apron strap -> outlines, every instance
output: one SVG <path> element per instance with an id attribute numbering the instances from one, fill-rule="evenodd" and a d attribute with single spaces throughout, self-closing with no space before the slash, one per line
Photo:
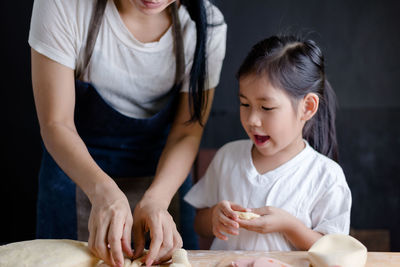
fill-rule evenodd
<path id="1" fill-rule="evenodd" d="M 174 42 L 176 61 L 175 85 L 180 85 L 183 79 L 185 70 L 185 65 L 184 46 L 182 34 L 181 22 L 180 21 L 178 11 L 178 6 L 176 2 L 171 3 L 171 11 L 173 27 L 174 38 Z"/>
<path id="2" fill-rule="evenodd" d="M 108 0 L 97 0 L 95 4 L 95 8 L 89 24 L 89 30 L 86 45 L 84 51 L 82 63 L 77 68 L 75 74 L 76 78 L 80 79 L 84 71 L 87 67 L 91 58 L 96 41 L 100 28 Z M 174 2 L 170 5 L 170 9 L 172 18 L 172 23 L 174 38 L 174 46 L 176 62 L 175 84 L 179 89 L 183 79 L 185 70 L 185 63 L 184 48 L 181 25 L 178 12 L 178 7 L 176 2 Z"/>
<path id="3" fill-rule="evenodd" d="M 84 52 L 82 65 L 77 68 L 76 74 L 75 76 L 80 79 L 83 72 L 87 67 L 90 59 L 92 55 L 94 47 L 100 27 L 102 23 L 102 18 L 103 18 L 107 2 L 107 0 L 97 0 L 96 3 L 94 11 L 90 21 L 89 28 L 88 36 L 87 37 L 87 41 Z"/>

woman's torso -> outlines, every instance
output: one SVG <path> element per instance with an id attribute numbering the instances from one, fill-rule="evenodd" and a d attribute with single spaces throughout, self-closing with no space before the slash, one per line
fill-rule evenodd
<path id="1" fill-rule="evenodd" d="M 166 99 L 155 101 L 159 96 L 167 93 L 174 84 L 175 74 L 175 58 L 172 31 L 171 27 L 157 42 L 142 43 L 136 39 L 124 24 L 113 1 L 108 0 L 103 20 L 98 35 L 89 66 L 83 73 L 83 81 L 92 83 L 104 100 L 115 109 L 126 116 L 138 118 L 146 118 L 157 112 L 165 105 Z M 48 57 L 64 65 L 73 69 L 77 68 L 82 60 L 84 46 L 86 41 L 90 19 L 93 9 L 93 0 L 36 0 L 33 12 L 29 42 L 34 49 Z M 207 49 L 209 54 L 208 58 L 209 88 L 215 87 L 219 80 L 219 76 L 225 52 L 226 23 L 209 29 L 208 45 Z M 196 37 L 196 27 L 185 7 L 181 6 L 178 12 L 181 21 L 184 45 L 185 61 L 185 75 L 181 91 L 188 92 L 188 79 L 192 63 Z M 223 17 L 217 8 L 210 6 L 208 10 L 210 20 L 215 24 L 223 22 Z M 135 105 L 139 102 L 141 106 Z"/>

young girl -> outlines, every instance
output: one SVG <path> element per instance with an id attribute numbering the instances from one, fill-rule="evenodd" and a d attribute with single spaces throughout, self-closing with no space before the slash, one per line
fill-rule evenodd
<path id="1" fill-rule="evenodd" d="M 250 139 L 228 143 L 217 152 L 205 175 L 185 196 L 185 200 L 195 207 L 199 209 L 195 221 L 195 229 L 201 236 L 216 236 L 210 249 L 223 250 L 264 250 L 271 251 L 306 250 L 324 234 L 349 232 L 351 194 L 341 167 L 337 163 L 337 148 L 335 128 L 335 95 L 325 76 L 324 59 L 321 51 L 313 41 L 308 40 L 304 41 L 290 36 L 277 37 L 273 36 L 255 45 L 238 71 L 240 108 L 241 123 Z M 235 211 L 251 211 L 262 216 L 249 220 L 240 219 Z"/>

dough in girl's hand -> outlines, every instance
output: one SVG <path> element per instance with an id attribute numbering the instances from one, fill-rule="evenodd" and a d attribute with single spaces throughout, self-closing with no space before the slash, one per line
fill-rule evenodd
<path id="1" fill-rule="evenodd" d="M 239 217 L 241 219 L 245 220 L 249 220 L 260 217 L 261 216 L 257 214 L 252 212 L 245 212 L 235 211 L 235 212 Z"/>

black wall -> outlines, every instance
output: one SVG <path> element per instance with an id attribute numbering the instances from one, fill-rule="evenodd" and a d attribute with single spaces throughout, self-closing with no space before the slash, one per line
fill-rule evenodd
<path id="1" fill-rule="evenodd" d="M 302 1 L 234 0 L 225 1 L 215 0 L 216 5 L 223 11 L 228 26 L 227 51 L 219 86 L 217 90 L 211 116 L 205 130 L 202 147 L 217 148 L 229 141 L 246 137 L 239 121 L 237 94 L 238 87 L 234 75 L 241 62 L 253 44 L 268 36 L 279 33 L 299 33 L 316 40 L 325 53 L 328 78 L 337 94 L 339 104 L 337 118 L 337 125 L 340 154 L 340 163 L 343 168 L 353 195 L 353 204 L 351 222 L 352 227 L 360 229 L 388 229 L 391 233 L 391 251 L 400 251 L 400 168 L 398 163 L 400 146 L 400 64 L 400 37 L 399 24 L 400 4 L 396 1 L 370 1 L 352 0 L 323 1 L 313 0 Z M 1 72 L 2 83 L 1 128 L 2 154 L 0 178 L 1 182 L 0 200 L 1 214 L 0 242 L 10 242 L 35 238 L 35 205 L 37 189 L 37 175 L 40 162 L 41 148 L 39 132 L 33 101 L 30 76 L 30 49 L 27 43 L 32 1 L 0 1 L 0 11 L 2 66 L 6 69 Z"/>

